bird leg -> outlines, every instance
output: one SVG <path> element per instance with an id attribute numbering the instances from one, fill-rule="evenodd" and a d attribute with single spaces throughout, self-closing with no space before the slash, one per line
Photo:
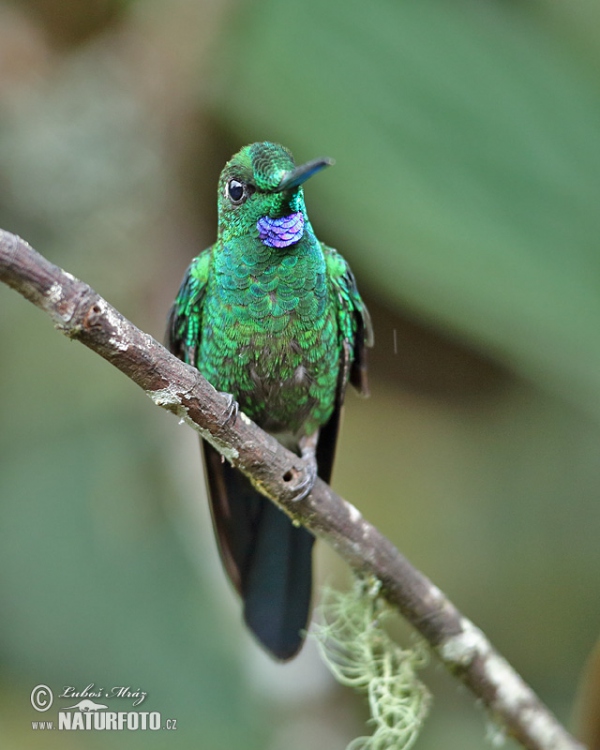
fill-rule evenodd
<path id="1" fill-rule="evenodd" d="M 308 496 L 312 489 L 316 480 L 318 471 L 316 457 L 316 449 L 319 432 L 317 429 L 312 435 L 302 437 L 299 442 L 300 451 L 304 464 L 302 473 L 303 477 L 297 486 L 291 491 L 292 495 L 292 501 L 297 502 L 303 500 Z"/>
<path id="2" fill-rule="evenodd" d="M 239 405 L 233 395 L 224 391 L 218 392 L 227 399 L 227 403 L 223 417 L 222 428 L 234 422 L 239 412 Z"/>

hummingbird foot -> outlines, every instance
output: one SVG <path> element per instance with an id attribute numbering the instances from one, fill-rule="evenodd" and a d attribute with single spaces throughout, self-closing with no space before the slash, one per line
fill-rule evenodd
<path id="1" fill-rule="evenodd" d="M 239 405 L 232 394 L 223 391 L 219 392 L 227 401 L 226 407 L 224 413 L 222 425 L 224 427 L 231 423 L 235 422 L 236 419 L 239 412 Z"/>
<path id="2" fill-rule="evenodd" d="M 288 478 L 287 475 L 283 477 L 287 481 L 300 474 L 301 478 L 299 482 L 290 492 L 292 501 L 297 502 L 305 499 L 310 493 L 313 487 L 317 477 L 317 473 L 316 448 L 318 436 L 318 429 L 313 435 L 304 437 L 300 439 L 300 450 L 304 465 L 302 471 L 294 474 Z"/>

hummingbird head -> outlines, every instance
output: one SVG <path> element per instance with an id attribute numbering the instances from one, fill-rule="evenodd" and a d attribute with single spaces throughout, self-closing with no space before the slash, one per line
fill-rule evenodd
<path id="1" fill-rule="evenodd" d="M 269 142 L 259 142 L 244 147 L 225 165 L 219 181 L 219 234 L 224 239 L 246 236 L 257 236 L 268 246 L 282 248 L 298 242 L 303 235 L 306 216 L 302 185 L 308 178 L 334 161 L 328 158 L 316 159 L 297 167 L 290 151 L 281 145 Z"/>

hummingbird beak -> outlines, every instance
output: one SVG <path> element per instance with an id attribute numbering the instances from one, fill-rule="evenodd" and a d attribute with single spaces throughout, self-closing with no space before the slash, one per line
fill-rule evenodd
<path id="1" fill-rule="evenodd" d="M 290 171 L 285 172 L 275 192 L 280 192 L 284 190 L 296 188 L 307 180 L 313 175 L 322 169 L 335 163 L 333 159 L 326 157 L 315 159 L 297 167 Z"/>

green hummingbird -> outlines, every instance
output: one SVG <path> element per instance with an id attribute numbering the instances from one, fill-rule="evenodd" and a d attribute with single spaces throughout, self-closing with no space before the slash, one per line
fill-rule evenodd
<path id="1" fill-rule="evenodd" d="M 194 367 L 217 389 L 231 395 L 246 415 L 305 460 L 305 474 L 294 490 L 296 500 L 308 496 L 317 475 L 330 482 L 343 399 L 348 381 L 366 396 L 366 347 L 373 344 L 372 324 L 348 264 L 340 254 L 317 239 L 307 215 L 302 185 L 309 177 L 334 162 L 325 157 L 297 166 L 289 150 L 273 142 L 260 142 L 243 147 L 224 167 L 218 184 L 218 235 L 216 243 L 192 260 L 169 315 L 168 338 L 170 351 Z M 304 528 L 294 526 L 288 516 L 258 492 L 242 474 L 228 464 L 209 443 L 201 441 L 215 533 L 225 569 L 242 598 L 246 624 L 266 650 L 281 661 L 292 657 L 301 649 L 310 614 L 313 536 Z"/>

